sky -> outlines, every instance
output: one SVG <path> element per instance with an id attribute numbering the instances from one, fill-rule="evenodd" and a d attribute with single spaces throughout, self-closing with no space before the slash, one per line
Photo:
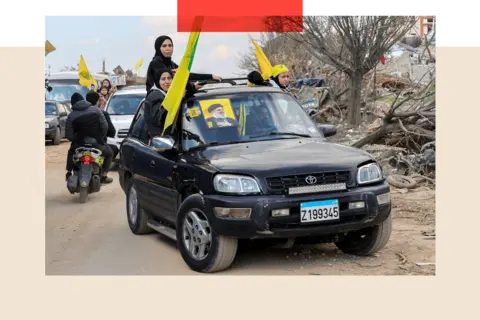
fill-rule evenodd
<path id="1" fill-rule="evenodd" d="M 124 70 L 131 68 L 133 72 L 136 64 L 143 56 L 144 62 L 139 72 L 139 76 L 145 76 L 149 64 L 154 54 L 154 43 L 156 38 L 161 35 L 168 35 L 173 39 L 174 47 L 173 61 L 179 64 L 183 55 L 188 39 L 189 33 L 176 33 L 176 16 L 139 17 L 133 16 L 46 16 L 46 37 L 57 49 L 46 57 L 45 65 L 50 67 L 51 72 L 57 72 L 65 66 L 76 66 L 79 61 L 80 55 L 83 55 L 87 66 L 91 72 L 101 71 L 103 59 L 106 59 L 106 69 L 109 73 L 120 64 Z M 191 72 L 210 73 L 225 77 L 234 77 L 244 72 L 237 67 L 241 54 L 245 54 L 253 47 L 248 36 L 258 39 L 259 33 L 208 33 L 204 32 L 200 36 Z"/>

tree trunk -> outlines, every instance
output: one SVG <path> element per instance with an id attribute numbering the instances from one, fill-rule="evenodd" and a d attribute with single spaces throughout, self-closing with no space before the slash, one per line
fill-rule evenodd
<path id="1" fill-rule="evenodd" d="M 361 106 L 361 92 L 363 76 L 364 74 L 357 71 L 350 75 L 349 76 L 349 97 L 348 112 L 348 116 L 347 120 L 350 125 L 358 127 L 361 122 L 361 114 L 360 110 Z"/>

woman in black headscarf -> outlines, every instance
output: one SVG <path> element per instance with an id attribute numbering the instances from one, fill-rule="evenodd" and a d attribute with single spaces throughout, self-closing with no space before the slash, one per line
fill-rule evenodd
<path id="1" fill-rule="evenodd" d="M 147 71 L 146 88 L 148 93 L 153 86 L 154 84 L 154 79 L 155 71 L 161 68 L 168 68 L 173 74 L 177 71 L 178 66 L 171 58 L 173 54 L 173 42 L 171 38 L 165 35 L 157 38 L 154 45 L 155 51 L 155 55 L 150 63 Z M 189 78 L 190 81 L 212 80 L 221 81 L 221 77 L 214 75 L 210 74 L 192 73 L 191 71 Z"/>
<path id="2" fill-rule="evenodd" d="M 167 67 L 162 67 L 155 70 L 154 77 L 154 85 L 145 98 L 144 111 L 144 118 L 148 128 L 148 135 L 150 139 L 156 136 L 162 135 L 167 114 L 167 112 L 162 104 L 170 87 L 173 77 L 173 73 Z M 185 98 L 191 97 L 201 86 L 201 85 L 188 82 L 186 87 Z"/>

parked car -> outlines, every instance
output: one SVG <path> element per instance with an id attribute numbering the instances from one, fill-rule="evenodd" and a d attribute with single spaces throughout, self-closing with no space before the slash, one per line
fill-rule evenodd
<path id="1" fill-rule="evenodd" d="M 324 78 L 320 77 L 316 78 L 312 78 L 298 79 L 295 83 L 294 87 L 298 89 L 299 89 L 303 86 L 320 87 L 324 87 L 326 84 L 326 82 Z"/>
<path id="2" fill-rule="evenodd" d="M 295 98 L 277 88 L 263 87 L 230 86 L 201 91 L 182 105 L 172 136 L 154 136 L 150 144 L 143 116 L 143 107 L 138 109 L 128 133 L 120 149 L 119 182 L 126 195 L 127 220 L 132 234 L 143 234 L 155 231 L 174 239 L 186 264 L 196 272 L 214 272 L 228 268 L 234 260 L 239 240 L 273 240 L 284 244 L 333 242 L 346 253 L 360 255 L 371 255 L 385 246 L 390 237 L 392 224 L 391 216 L 390 189 L 382 170 L 371 155 L 359 149 L 327 142 L 326 137 L 336 134 L 335 126 L 315 124 Z"/>
<path id="3" fill-rule="evenodd" d="M 116 134 L 114 138 L 107 137 L 107 143 L 110 144 L 115 145 L 119 148 L 122 141 L 127 135 L 130 125 L 139 105 L 144 99 L 146 95 L 146 91 L 145 86 L 141 88 L 127 89 L 120 90 L 114 93 L 109 99 L 105 109 L 110 115 L 112 123 L 116 130 Z"/>
<path id="4" fill-rule="evenodd" d="M 62 138 L 64 138 L 66 134 L 65 127 L 67 117 L 69 112 L 67 107 L 64 104 L 57 101 L 45 101 L 45 140 L 52 140 L 53 144 L 56 145 L 60 144 Z"/>

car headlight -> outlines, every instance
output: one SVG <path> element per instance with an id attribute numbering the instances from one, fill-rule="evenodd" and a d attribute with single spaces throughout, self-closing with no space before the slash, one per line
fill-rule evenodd
<path id="1" fill-rule="evenodd" d="M 45 123 L 45 127 L 46 129 L 50 128 L 50 127 L 49 123 Z"/>
<path id="2" fill-rule="evenodd" d="M 358 184 L 364 184 L 371 183 L 379 181 L 383 179 L 383 174 L 380 167 L 375 163 L 370 163 L 359 168 L 357 174 L 357 180 Z"/>
<path id="3" fill-rule="evenodd" d="M 260 189 L 256 180 L 253 178 L 246 176 L 239 175 L 217 174 L 214 179 L 214 187 L 216 191 L 224 193 L 243 194 L 255 193 L 259 193 Z"/>

